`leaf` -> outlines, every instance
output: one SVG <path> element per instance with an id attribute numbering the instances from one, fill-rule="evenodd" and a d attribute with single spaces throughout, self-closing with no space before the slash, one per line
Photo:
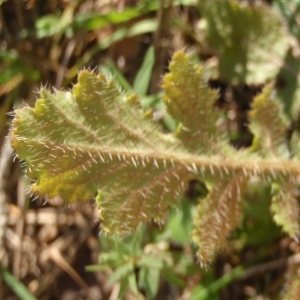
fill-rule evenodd
<path id="1" fill-rule="evenodd" d="M 23 300 L 36 300 L 36 299 L 30 292 L 24 284 L 20 281 L 12 274 L 0 264 L 0 276 L 3 280 L 11 289 L 18 298 L 18 299 Z"/>
<path id="2" fill-rule="evenodd" d="M 191 118 L 184 117 L 195 112 L 192 105 L 200 108 L 196 96 L 201 97 L 207 106 L 213 106 L 210 96 L 216 97 L 216 93 L 207 88 L 202 77 L 201 69 L 193 67 L 186 55 L 182 51 L 175 58 L 178 62 L 171 65 L 176 78 L 179 69 L 186 68 L 190 87 L 183 92 L 190 93 L 191 105 L 184 107 L 184 101 L 174 97 L 172 104 L 166 96 L 167 105 L 175 115 L 179 115 L 175 110 L 180 108 L 185 116 L 179 120 L 187 123 L 177 135 L 185 144 L 186 150 L 180 145 L 179 140 L 159 132 L 156 126 L 144 118 L 133 97 L 126 98 L 114 84 L 112 80 L 108 80 L 102 75 L 95 75 L 87 71 L 82 71 L 79 76 L 79 83 L 74 87 L 72 92 L 59 92 L 53 94 L 46 90 L 41 90 L 41 99 L 38 100 L 34 109 L 28 108 L 16 111 L 15 127 L 12 142 L 20 157 L 28 162 L 28 176 L 38 179 L 30 191 L 52 198 L 60 195 L 68 204 L 77 201 L 86 201 L 98 194 L 96 201 L 101 208 L 100 216 L 103 221 L 102 227 L 107 231 L 120 233 L 134 230 L 138 224 L 152 218 L 161 223 L 169 207 L 177 204 L 189 178 L 205 171 L 205 164 L 201 171 L 196 165 L 197 158 L 188 153 L 206 147 L 207 151 L 213 147 L 214 132 L 213 123 L 217 113 L 212 113 L 210 118 L 200 123 L 197 129 L 198 136 L 207 129 L 212 134 L 205 139 L 212 146 L 196 145 L 197 136 L 192 132 L 192 138 L 188 139 L 188 133 L 183 129 L 197 125 L 196 121 L 191 122 Z M 173 78 L 167 77 L 165 84 L 168 93 L 176 92 L 171 86 Z M 200 109 L 199 116 L 205 112 Z M 182 81 L 176 88 L 181 88 Z M 207 160 L 206 165 L 212 164 Z M 211 171 L 215 172 L 212 165 Z"/>
<path id="3" fill-rule="evenodd" d="M 148 254 L 150 255 L 142 255 L 139 260 L 138 262 L 138 266 L 141 267 L 143 267 L 151 269 L 151 268 L 162 269 L 164 265 L 164 260 L 160 258 L 156 256 L 158 255 L 154 255 Z"/>
<path id="4" fill-rule="evenodd" d="M 129 261 L 121 265 L 116 268 L 111 276 L 110 275 L 109 281 L 112 283 L 118 281 L 122 281 L 129 277 L 134 271 L 134 267 L 133 262 Z"/>
<path id="5" fill-rule="evenodd" d="M 114 24 L 118 24 L 128 22 L 134 19 L 144 15 L 152 11 L 156 11 L 159 7 L 159 0 L 151 1 L 142 1 L 135 5 L 131 7 L 125 7 L 122 11 L 118 10 L 110 10 L 108 13 L 99 15 L 99 13 L 90 14 L 90 13 L 78 14 L 75 19 L 74 23 L 75 29 L 80 30 L 80 29 L 91 30 L 99 29 L 105 26 Z M 194 0 L 175 0 L 172 5 L 179 5 L 190 6 L 194 5 Z"/>
<path id="6" fill-rule="evenodd" d="M 136 275 L 133 273 L 129 275 L 128 278 L 128 284 L 132 291 L 137 295 L 139 294 L 138 285 L 137 286 Z"/>
<path id="7" fill-rule="evenodd" d="M 206 83 L 203 79 L 203 71 L 200 66 L 191 63 L 191 58 L 178 51 L 170 65 L 170 73 L 164 77 L 163 88 L 166 92 L 163 99 L 166 104 L 168 112 L 181 123 L 176 136 L 182 141 L 185 147 L 191 152 L 197 154 L 203 153 L 213 154 L 222 152 L 221 143 L 227 141 L 223 131 L 216 127 L 216 123 L 220 117 L 220 112 L 213 107 L 217 99 L 217 92 L 208 88 Z M 209 116 L 207 113 L 209 110 Z"/>
<path id="8" fill-rule="evenodd" d="M 262 93 L 255 97 L 253 104 L 253 108 L 250 113 L 250 129 L 254 135 L 253 148 L 260 151 L 261 155 L 269 155 L 274 157 L 279 156 L 289 156 L 286 140 L 287 122 L 283 118 L 281 112 L 282 112 L 282 108 L 279 102 L 275 101 L 273 96 L 272 85 L 267 85 L 262 92 Z"/>
<path id="9" fill-rule="evenodd" d="M 192 229 L 192 208 L 194 208 L 194 205 L 187 201 L 183 200 L 177 210 L 178 211 L 173 210 L 169 215 L 168 220 L 167 227 L 170 234 L 171 239 L 176 243 L 182 245 L 189 243 L 190 239 L 190 233 Z"/>
<path id="10" fill-rule="evenodd" d="M 278 225 L 282 226 L 283 230 L 296 240 L 299 240 L 300 230 L 299 218 L 300 214 L 299 203 L 297 198 L 299 193 L 298 188 L 294 183 L 294 181 L 292 178 L 288 178 L 283 182 L 281 184 L 273 185 L 275 190 L 274 195 L 272 198 L 271 210 L 274 214 L 274 220 Z"/>
<path id="11" fill-rule="evenodd" d="M 51 198 L 60 197 L 67 203 L 82 202 L 95 198 L 99 209 L 102 229 L 107 232 L 121 234 L 127 231 L 134 231 L 139 223 L 144 223 L 152 219 L 159 223 L 163 222 L 169 208 L 177 206 L 188 185 L 191 180 L 205 181 L 211 187 L 209 195 L 199 204 L 198 213 L 195 219 L 194 242 L 199 245 L 199 254 L 205 265 L 213 257 L 213 253 L 225 245 L 227 235 L 238 223 L 241 212 L 241 197 L 246 182 L 253 177 L 258 177 L 269 183 L 283 180 L 287 174 L 294 178 L 294 184 L 300 179 L 300 163 L 296 160 L 290 160 L 285 157 L 259 157 L 259 153 L 233 150 L 227 143 L 227 137 L 218 125 L 221 115 L 214 105 L 217 98 L 216 92 L 210 89 L 203 78 L 203 68 L 192 63 L 192 58 L 181 51 L 174 54 L 170 67 L 170 73 L 165 76 L 163 83 L 164 99 L 168 112 L 181 123 L 173 134 L 164 134 L 145 116 L 135 96 L 125 96 L 112 80 L 85 70 L 79 74 L 78 82 L 71 91 L 56 91 L 52 92 L 42 89 L 40 98 L 34 108 L 16 109 L 13 129 L 11 134 L 12 144 L 20 158 L 27 162 L 27 176 L 37 179 L 31 187 L 31 192 Z M 256 101 L 253 109 L 259 111 L 260 101 Z M 275 109 L 276 103 L 269 101 L 270 110 Z M 271 148 L 274 153 L 282 153 L 272 149 L 278 144 L 274 143 Z M 267 101 L 267 96 L 263 96 L 262 104 Z M 254 121 L 262 127 L 263 122 Z"/>
<path id="12" fill-rule="evenodd" d="M 270 207 L 272 195 L 272 188 L 263 182 L 259 179 L 253 179 L 247 186 L 247 190 L 244 196 L 245 204 L 243 212 L 243 219 L 242 223 L 243 233 L 243 239 L 246 247 L 255 247 L 270 244 L 281 237 L 281 231 L 279 227 L 275 224 L 273 219 L 273 215 L 270 210 Z"/>
<path id="13" fill-rule="evenodd" d="M 289 31 L 297 38 L 299 35 L 299 27 L 296 20 L 297 16 L 296 11 L 299 10 L 299 3 L 297 0 L 287 1 L 289 2 L 282 0 L 278 0 L 273 2 L 272 3 L 272 7 L 277 11 L 278 11 L 285 21 L 288 27 L 289 27 Z"/>
<path id="14" fill-rule="evenodd" d="M 222 79 L 230 82 L 237 83 L 258 84 L 275 77 L 280 67 L 280 62 L 284 57 L 288 49 L 287 33 L 284 28 L 283 22 L 278 15 L 265 5 L 261 4 L 249 6 L 230 0 L 222 1 L 218 0 L 210 1 L 205 0 L 199 2 L 201 12 L 206 22 L 205 30 L 207 41 L 217 53 L 219 57 L 219 72 Z"/>
<path id="15" fill-rule="evenodd" d="M 219 299 L 218 295 L 219 295 L 221 289 L 222 289 L 229 285 L 230 283 L 239 278 L 242 277 L 243 273 L 245 273 L 245 270 L 243 266 L 238 266 L 231 270 L 230 272 L 226 273 L 220 278 L 216 280 L 208 285 L 200 284 L 195 287 L 192 292 L 190 299 L 193 300 Z"/>
<path id="16" fill-rule="evenodd" d="M 152 69 L 155 61 L 155 57 L 154 48 L 152 45 L 147 51 L 142 65 L 139 70 L 134 80 L 133 87 L 133 88 L 138 95 L 146 95 L 148 90 L 149 84 L 151 79 Z"/>
<path id="17" fill-rule="evenodd" d="M 197 213 L 194 220 L 194 224 L 195 228 L 192 235 L 194 243 L 199 246 L 197 253 L 200 263 L 205 266 L 214 259 L 215 252 L 225 247 L 227 243 L 227 239 L 232 230 L 239 226 L 243 208 L 242 195 L 241 193 L 244 189 L 247 178 L 242 174 L 238 174 L 229 180 L 222 180 L 216 183 L 212 191 L 208 194 L 206 198 L 202 200 L 198 206 Z"/>
<path id="18" fill-rule="evenodd" d="M 160 270 L 157 268 L 149 268 L 143 267 L 140 269 L 139 278 L 139 287 L 145 289 L 147 297 L 147 299 L 154 299 L 157 294 L 159 286 L 160 278 Z"/>
<path id="19" fill-rule="evenodd" d="M 283 65 L 278 73 L 276 81 L 278 82 L 276 92 L 277 96 L 281 101 L 283 103 L 286 114 L 295 120 L 298 118 L 300 102 L 300 84 L 298 79 L 298 75 L 300 70 L 300 61 L 297 55 L 296 56 L 291 49 L 287 54 L 283 63 Z"/>
<path id="20" fill-rule="evenodd" d="M 75 8 L 72 4 L 63 10 L 61 14 L 59 11 L 56 15 L 52 14 L 46 15 L 37 19 L 35 26 L 36 28 L 36 33 L 38 38 L 43 38 L 48 37 L 54 35 L 62 36 L 64 34 L 69 38 L 73 36 L 73 30 L 71 26 L 73 22 L 74 16 L 74 10 Z"/>

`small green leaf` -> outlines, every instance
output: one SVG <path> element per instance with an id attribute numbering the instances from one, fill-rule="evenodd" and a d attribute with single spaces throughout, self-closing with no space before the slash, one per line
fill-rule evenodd
<path id="1" fill-rule="evenodd" d="M 109 281 L 112 282 L 120 281 L 124 281 L 127 278 L 132 274 L 134 270 L 134 266 L 132 262 L 130 261 L 116 268 L 113 273 L 110 277 Z"/>
<path id="2" fill-rule="evenodd" d="M 0 265 L 0 276 L 6 283 L 20 300 L 34 300 L 36 299 L 30 292 L 23 284 L 22 282 L 21 282 L 15 277 L 7 270 Z"/>
<path id="3" fill-rule="evenodd" d="M 35 26 L 37 31 L 37 37 L 39 38 L 43 38 L 58 34 L 59 35 L 66 34 L 66 36 L 70 38 L 73 34 L 73 31 L 71 26 L 73 21 L 74 10 L 74 6 L 70 5 L 64 9 L 62 13 L 52 14 L 46 15 L 37 19 Z"/>
<path id="4" fill-rule="evenodd" d="M 186 282 L 184 279 L 180 278 L 180 276 L 175 273 L 173 269 L 169 268 L 163 268 L 165 269 L 161 270 L 161 277 L 162 277 L 166 280 L 172 285 L 180 287 L 182 287 L 182 288 L 186 286 Z M 189 271 L 185 271 L 187 272 L 183 274 L 187 274 L 188 272 Z"/>
<path id="5" fill-rule="evenodd" d="M 138 295 L 139 294 L 138 287 L 136 279 L 136 275 L 133 273 L 129 275 L 128 278 L 128 283 L 130 288 L 134 293 Z"/>
<path id="6" fill-rule="evenodd" d="M 167 227 L 171 234 L 171 239 L 175 242 L 179 244 L 185 244 L 189 243 L 191 239 L 192 223 L 192 208 L 195 206 L 186 200 L 181 202 L 179 207 L 180 208 L 176 210 L 174 209 L 171 213 L 168 219 Z"/>
<path id="7" fill-rule="evenodd" d="M 199 300 L 214 299 L 218 299 L 217 295 L 221 288 L 225 287 L 226 286 L 230 283 L 237 278 L 241 277 L 245 271 L 244 267 L 240 266 L 238 266 L 222 276 L 221 278 L 215 281 L 211 284 L 208 286 L 203 286 L 201 285 L 196 287 L 196 288 L 193 292 L 191 298 L 191 300 Z"/>
<path id="8" fill-rule="evenodd" d="M 146 95 L 147 93 L 151 78 L 152 70 L 154 64 L 155 58 L 154 52 L 154 48 L 152 45 L 147 51 L 143 63 L 136 76 L 133 84 L 133 88 L 134 90 L 139 96 Z"/>
<path id="9" fill-rule="evenodd" d="M 100 254 L 99 259 L 99 265 L 104 266 L 102 267 L 108 266 L 112 267 L 116 267 L 122 264 L 124 261 L 123 257 L 117 252 L 113 251 L 108 251 L 110 252 L 105 252 Z"/>
<path id="10" fill-rule="evenodd" d="M 99 15 L 99 13 L 91 14 L 92 13 L 86 14 L 78 14 L 75 19 L 74 24 L 75 22 L 75 29 L 81 29 L 90 30 L 99 29 L 105 26 L 113 24 L 118 24 L 127 22 L 133 19 L 146 14 L 159 8 L 159 0 L 152 0 L 150 1 L 140 1 L 137 5 L 130 7 L 125 7 L 122 12 L 114 10 L 110 11 L 105 14 Z M 172 5 L 178 5 L 191 6 L 195 4 L 193 0 L 174 0 Z"/>
<path id="11" fill-rule="evenodd" d="M 147 299 L 154 299 L 157 294 L 159 286 L 160 274 L 160 270 L 156 268 L 155 267 L 151 268 L 142 267 L 140 270 L 139 277 L 139 287 L 145 289 L 147 297 Z"/>
<path id="12" fill-rule="evenodd" d="M 162 269 L 164 265 L 164 263 L 162 259 L 156 256 L 152 255 L 142 255 L 142 256 L 138 262 L 138 266 L 143 267 L 149 268 L 153 268 Z"/>

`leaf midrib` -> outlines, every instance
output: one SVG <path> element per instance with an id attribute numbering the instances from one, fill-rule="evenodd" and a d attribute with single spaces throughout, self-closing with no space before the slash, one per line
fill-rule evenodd
<path id="1" fill-rule="evenodd" d="M 196 155 L 184 153 L 185 149 L 181 147 L 172 151 L 164 150 L 158 152 L 154 150 L 150 151 L 147 150 L 139 151 L 127 148 L 99 146 L 95 147 L 83 145 L 63 144 L 57 144 L 44 141 L 36 141 L 31 140 L 31 143 L 37 143 L 51 149 L 57 149 L 63 151 L 64 148 L 70 150 L 81 151 L 79 152 L 90 154 L 90 159 L 94 158 L 97 159 L 99 154 L 108 157 L 110 161 L 115 160 L 123 161 L 127 160 L 132 162 L 132 158 L 138 162 L 136 168 L 143 168 L 143 160 L 145 160 L 159 166 L 159 168 L 166 168 L 180 164 L 186 167 L 188 171 L 197 176 L 207 176 L 209 172 L 211 176 L 225 177 L 230 173 L 234 173 L 242 171 L 246 177 L 259 176 L 264 174 L 270 176 L 270 180 L 285 178 L 289 173 L 290 177 L 294 177 L 295 182 L 300 176 L 300 165 L 299 161 L 276 158 L 269 159 L 250 156 L 246 157 L 239 156 L 237 157 L 224 157 L 224 155 L 204 156 L 206 155 Z"/>

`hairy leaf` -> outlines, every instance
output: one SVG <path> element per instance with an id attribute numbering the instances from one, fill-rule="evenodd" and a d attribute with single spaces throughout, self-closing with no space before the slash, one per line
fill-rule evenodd
<path id="1" fill-rule="evenodd" d="M 199 247 L 198 253 L 204 266 L 213 258 L 215 251 L 225 246 L 227 236 L 234 227 L 238 226 L 243 202 L 242 197 L 246 182 L 254 176 L 271 183 L 284 181 L 288 173 L 294 180 L 290 183 L 294 186 L 300 177 L 300 165 L 298 161 L 279 156 L 282 152 L 275 149 L 281 145 L 281 131 L 275 128 L 267 131 L 272 142 L 265 145 L 260 142 L 260 148 L 275 155 L 259 157 L 260 152 L 234 150 L 226 144 L 226 136 L 217 125 L 221 114 L 214 106 L 217 96 L 208 86 L 203 78 L 203 71 L 201 67 L 193 64 L 191 58 L 182 51 L 174 54 L 170 67 L 170 73 L 165 76 L 163 83 L 164 99 L 169 113 L 180 122 L 175 134 L 164 134 L 144 115 L 135 96 L 125 96 L 112 80 L 85 70 L 78 75 L 78 82 L 71 91 L 55 91 L 41 90 L 41 96 L 34 108 L 17 109 L 12 132 L 12 144 L 20 158 L 27 162 L 27 175 L 36 180 L 31 188 L 31 192 L 51 198 L 60 197 L 68 203 L 96 198 L 103 229 L 107 232 L 122 234 L 123 232 L 135 230 L 138 224 L 152 219 L 159 223 L 163 222 L 169 207 L 177 206 L 191 179 L 209 182 L 210 191 L 206 198 L 200 202 L 194 224 L 193 240 Z M 270 101 L 268 87 L 253 105 L 253 129 L 258 141 L 265 133 L 266 122 L 257 117 L 265 111 L 265 102 L 269 107 L 268 122 L 275 126 L 280 126 L 278 119 L 271 120 L 280 109 L 274 101 Z"/>
<path id="2" fill-rule="evenodd" d="M 283 23 L 279 16 L 268 7 L 264 5 L 247 6 L 236 1 L 230 0 L 221 1 L 219 0 L 206 0 L 199 3 L 202 15 L 206 21 L 205 31 L 208 42 L 219 55 L 219 70 L 221 78 L 235 83 L 239 83 L 255 84 L 264 82 L 269 79 L 275 77 L 280 67 L 280 62 L 284 57 L 288 49 L 287 34 L 284 29 Z"/>
<path id="3" fill-rule="evenodd" d="M 288 262 L 288 268 L 286 276 L 286 282 L 283 291 L 281 299 L 286 300 L 293 300 L 300 299 L 300 284 L 299 269 L 300 265 L 299 261 L 300 257 L 299 252 L 294 255 L 289 257 Z"/>
<path id="4" fill-rule="evenodd" d="M 191 115 L 195 112 L 192 108 L 195 101 L 212 104 L 216 98 L 216 94 L 207 87 L 203 81 L 201 68 L 193 66 L 188 57 L 182 52 L 175 56 L 172 68 L 179 70 L 186 69 L 189 74 L 186 78 L 189 82 L 188 95 L 192 105 L 181 107 L 183 117 L 179 120 L 185 123 L 178 132 L 178 138 L 183 140 L 184 144 L 172 136 L 163 135 L 150 120 L 145 119 L 133 96 L 127 99 L 111 80 L 107 80 L 102 74 L 96 75 L 86 71 L 81 72 L 72 92 L 60 92 L 52 93 L 46 90 L 41 90 L 41 99 L 38 100 L 34 109 L 28 108 L 16 111 L 15 128 L 13 135 L 13 145 L 21 158 L 28 162 L 28 176 L 38 179 L 31 189 L 31 191 L 51 198 L 59 196 L 69 203 L 76 201 L 86 201 L 98 194 L 96 200 L 101 209 L 102 226 L 106 231 L 123 233 L 123 231 L 134 230 L 139 223 L 152 219 L 162 222 L 168 207 L 176 205 L 190 178 L 205 172 L 209 165 L 211 174 L 215 172 L 210 160 L 203 163 L 193 156 L 192 150 L 199 152 L 196 142 L 195 129 L 200 133 L 210 129 L 204 127 L 206 123 L 211 127 L 217 114 L 212 114 L 207 123 L 191 122 Z M 166 95 L 167 106 L 175 113 L 176 106 L 186 103 L 177 97 L 171 104 Z M 172 78 L 168 78 L 165 83 L 166 88 L 175 93 L 169 86 L 173 85 Z M 188 125 L 190 132 L 185 132 Z M 210 137 L 214 139 L 214 131 Z"/>
<path id="5" fill-rule="evenodd" d="M 253 105 L 253 108 L 250 113 L 250 119 L 251 123 L 250 128 L 254 136 L 253 146 L 254 150 L 258 150 L 262 155 L 267 156 L 274 156 L 272 157 L 281 156 L 288 156 L 288 150 L 286 140 L 287 123 L 283 118 L 281 113 L 282 109 L 280 103 L 275 101 L 273 97 L 272 85 L 267 85 L 264 89 L 262 93 L 255 97 Z"/>
<path id="6" fill-rule="evenodd" d="M 164 101 L 166 103 L 168 112 L 182 124 L 178 129 L 177 136 L 183 143 L 185 147 L 191 152 L 197 154 L 207 154 L 209 155 L 223 152 L 221 145 L 228 141 L 222 131 L 215 126 L 221 113 L 215 109 L 214 105 L 217 99 L 217 93 L 207 87 L 207 84 L 203 81 L 202 69 L 199 65 L 195 65 L 189 62 L 190 58 L 179 53 L 174 56 L 174 60 L 170 65 L 170 73 L 164 77 L 163 88 L 165 90 Z"/>
<path id="7" fill-rule="evenodd" d="M 194 220 L 194 224 L 195 228 L 193 232 L 193 240 L 196 245 L 198 245 L 198 252 L 197 252 L 201 264 L 204 265 L 208 264 L 213 259 L 215 252 L 225 247 L 227 243 L 227 239 L 232 230 L 239 226 L 242 213 L 242 192 L 245 187 L 246 179 L 242 172 L 234 176 L 230 177 L 225 180 L 222 180 L 216 183 L 212 191 L 208 194 L 206 198 L 202 200 L 198 206 L 197 214 Z"/>
<path id="8" fill-rule="evenodd" d="M 300 239 L 299 238 L 300 230 L 299 218 L 300 214 L 299 204 L 297 199 L 299 191 L 298 192 L 298 187 L 296 187 L 292 178 L 287 178 L 287 180 L 282 182 L 281 185 L 274 185 L 275 194 L 272 198 L 271 210 L 274 214 L 274 220 L 278 225 L 282 226 L 283 230 L 296 240 Z"/>

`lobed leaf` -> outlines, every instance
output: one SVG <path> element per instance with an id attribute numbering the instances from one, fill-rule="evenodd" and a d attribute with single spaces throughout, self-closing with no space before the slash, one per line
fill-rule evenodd
<path id="1" fill-rule="evenodd" d="M 203 70 L 201 66 L 193 64 L 188 56 L 181 52 L 177 52 L 174 56 L 169 68 L 170 72 L 164 77 L 163 84 L 163 89 L 165 90 L 164 101 L 167 107 L 168 112 L 177 120 L 181 123 L 176 136 L 181 140 L 185 147 L 191 152 L 197 154 L 206 154 L 210 155 L 220 153 L 223 151 L 222 147 L 228 140 L 227 136 L 216 125 L 220 116 L 220 112 L 214 106 L 217 99 L 217 92 L 209 88 L 203 77 Z"/>
<path id="2" fill-rule="evenodd" d="M 277 14 L 265 5 L 261 4 L 251 6 L 247 6 L 236 1 L 230 0 L 223 1 L 217 0 L 210 1 L 206 0 L 199 3 L 202 14 L 206 22 L 205 32 L 208 42 L 217 53 L 219 57 L 219 69 L 220 77 L 225 80 L 230 82 L 237 83 L 258 84 L 275 77 L 280 68 L 280 61 L 284 58 L 288 48 L 288 37 L 282 21 Z"/>
<path id="3" fill-rule="evenodd" d="M 202 67 L 193 64 L 189 56 L 181 51 L 174 54 L 170 68 L 170 73 L 164 77 L 163 86 L 165 91 L 164 100 L 168 110 L 180 123 L 174 134 L 164 134 L 146 117 L 134 95 L 126 96 L 121 92 L 112 79 L 84 70 L 78 75 L 78 82 L 71 91 L 49 91 L 42 88 L 40 97 L 34 108 L 17 109 L 11 136 L 12 144 L 20 158 L 27 162 L 27 176 L 37 179 L 31 188 L 31 192 L 51 198 L 60 197 L 67 203 L 95 198 L 99 208 L 102 228 L 107 232 L 120 234 L 135 230 L 138 224 L 152 219 L 159 223 L 163 222 L 169 208 L 177 205 L 191 180 L 204 180 L 212 186 L 210 193 L 199 205 L 194 224 L 193 240 L 199 247 L 198 253 L 202 264 L 206 265 L 213 258 L 214 252 L 226 245 L 228 235 L 233 228 L 238 226 L 242 208 L 242 196 L 246 182 L 254 176 L 269 182 L 283 182 L 288 174 L 293 180 L 290 187 L 295 187 L 300 175 L 300 165 L 298 161 L 278 156 L 283 153 L 276 148 L 282 145 L 280 119 L 274 118 L 280 107 L 269 97 L 270 87 L 266 88 L 262 95 L 254 102 L 252 119 L 254 134 L 259 138 L 268 133 L 271 143 L 259 142 L 259 148 L 266 152 L 254 153 L 246 150 L 238 151 L 231 148 L 226 144 L 226 135 L 216 126 L 221 115 L 214 107 L 217 93 L 209 89 L 203 77 Z M 259 116 L 268 113 L 267 122 L 262 121 Z M 268 122 L 275 126 L 265 133 Z M 291 201 L 283 198 L 277 201 Z M 267 153 L 264 158 L 258 156 Z M 267 104 L 270 111 L 265 110 Z"/>
<path id="4" fill-rule="evenodd" d="M 192 235 L 194 243 L 199 246 L 197 253 L 201 264 L 205 266 L 211 262 L 217 251 L 223 248 L 227 245 L 227 239 L 232 230 L 239 226 L 242 214 L 243 203 L 242 196 L 247 181 L 247 177 L 241 173 L 237 174 L 237 175 L 218 181 L 214 186 L 211 192 L 199 203 L 194 221 L 195 228 Z"/>
<path id="5" fill-rule="evenodd" d="M 293 178 L 287 178 L 286 180 L 275 186 L 274 183 L 275 191 L 273 197 L 272 196 L 271 210 L 274 214 L 274 220 L 278 225 L 282 226 L 283 230 L 289 234 L 293 238 L 297 240 L 299 239 L 300 229 L 299 218 L 300 214 L 300 210 L 298 200 L 298 187 L 296 186 Z"/>
<path id="6" fill-rule="evenodd" d="M 282 112 L 282 108 L 279 102 L 275 101 L 273 94 L 272 85 L 268 85 L 263 89 L 262 93 L 255 97 L 252 110 L 250 112 L 250 128 L 253 134 L 254 134 L 253 149 L 259 151 L 262 156 L 271 156 L 275 157 L 280 156 L 288 157 L 289 156 L 286 139 L 287 123 L 283 118 L 281 112 Z"/>

